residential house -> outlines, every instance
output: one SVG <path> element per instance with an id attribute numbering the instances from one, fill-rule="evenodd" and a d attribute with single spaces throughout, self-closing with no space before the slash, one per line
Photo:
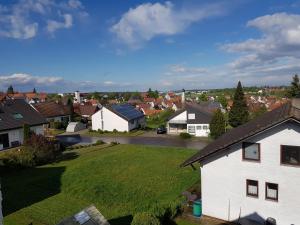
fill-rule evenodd
<path id="1" fill-rule="evenodd" d="M 155 115 L 160 113 L 161 111 L 162 113 L 162 110 L 158 110 L 153 108 L 152 105 L 144 103 L 136 105 L 136 108 L 143 112 L 143 114 L 147 117 Z"/>
<path id="2" fill-rule="evenodd" d="M 32 108 L 28 103 L 21 99 L 11 99 L 7 100 L 3 100 L 0 104 L 0 150 L 8 148 L 17 146 L 23 143 L 24 136 L 23 129 L 23 124 L 28 124 L 33 132 L 37 134 L 44 134 L 44 125 L 48 123 L 43 116 Z"/>
<path id="3" fill-rule="evenodd" d="M 128 104 L 135 105 L 142 103 L 140 96 L 131 96 L 128 101 Z"/>
<path id="4" fill-rule="evenodd" d="M 283 225 L 299 224 L 300 218 L 299 208 L 300 204 L 300 156 L 300 99 L 293 99 L 293 100 L 272 111 L 266 113 L 256 119 L 229 131 L 184 162 L 181 166 L 186 166 L 200 161 L 201 172 L 202 210 L 203 214 L 209 216 L 214 217 L 228 221 L 236 221 L 241 222 L 246 220 L 260 222 L 262 225 L 266 219 L 270 217 L 276 220 L 276 224 Z"/>
<path id="5" fill-rule="evenodd" d="M 89 120 L 91 120 L 91 116 L 99 110 L 99 107 L 97 105 L 85 104 L 73 104 L 74 106 L 74 112 L 79 115 L 83 118 Z"/>
<path id="6" fill-rule="evenodd" d="M 60 122 L 65 123 L 67 124 L 71 119 L 71 110 L 69 106 L 54 102 L 44 102 L 42 103 L 32 104 L 32 107 L 38 112 L 44 116 L 48 122 Z"/>
<path id="7" fill-rule="evenodd" d="M 183 109 L 179 110 L 176 112 L 168 119 L 167 124 L 167 130 L 168 134 L 179 134 L 183 132 L 186 132 L 192 135 L 197 136 L 203 136 L 207 137 L 210 133 L 209 124 L 211 120 L 212 116 L 209 112 L 202 110 L 204 109 L 197 104 L 190 103 L 186 103 Z"/>
<path id="8" fill-rule="evenodd" d="M 98 111 L 92 115 L 92 130 L 103 130 L 111 131 L 115 130 L 120 131 L 129 131 L 140 127 L 145 125 L 145 119 L 144 114 L 133 106 L 129 104 L 114 104 L 116 105 L 104 106 Z"/>
<path id="9" fill-rule="evenodd" d="M 165 96 L 164 98 L 168 100 L 169 100 L 175 97 L 176 96 L 174 92 L 168 92 Z"/>
<path id="10" fill-rule="evenodd" d="M 26 101 L 27 103 L 32 104 L 36 103 L 45 102 L 47 99 L 47 94 L 45 93 L 36 93 L 32 92 L 22 93 L 18 92 L 8 96 L 13 99 L 22 99 Z"/>

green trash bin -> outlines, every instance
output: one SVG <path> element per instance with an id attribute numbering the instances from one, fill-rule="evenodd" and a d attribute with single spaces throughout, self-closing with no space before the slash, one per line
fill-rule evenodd
<path id="1" fill-rule="evenodd" d="M 194 201 L 193 206 L 193 215 L 196 217 L 201 217 L 202 213 L 202 204 L 201 199 Z"/>

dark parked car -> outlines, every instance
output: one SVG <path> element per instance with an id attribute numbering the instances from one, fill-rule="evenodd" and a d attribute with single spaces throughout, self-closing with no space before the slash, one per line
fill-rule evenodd
<path id="1" fill-rule="evenodd" d="M 160 127 L 158 128 L 157 129 L 157 134 L 166 134 L 167 133 L 167 129 L 164 127 Z"/>

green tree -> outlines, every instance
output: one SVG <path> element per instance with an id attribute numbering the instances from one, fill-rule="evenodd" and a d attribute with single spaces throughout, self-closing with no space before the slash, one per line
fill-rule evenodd
<path id="1" fill-rule="evenodd" d="M 36 89 L 34 88 L 32 92 L 35 93 L 37 93 Z"/>
<path id="2" fill-rule="evenodd" d="M 68 98 L 67 104 L 69 108 L 70 112 L 70 120 L 71 122 L 74 121 L 74 109 L 73 102 L 71 98 Z"/>
<path id="3" fill-rule="evenodd" d="M 7 90 L 7 94 L 14 94 L 14 90 L 12 86 L 13 85 L 10 85 Z"/>
<path id="4" fill-rule="evenodd" d="M 217 100 L 219 101 L 217 102 L 221 102 L 220 103 L 225 110 L 227 108 L 227 104 L 228 104 L 227 100 L 224 95 L 220 95 L 222 96 L 219 96 Z"/>
<path id="5" fill-rule="evenodd" d="M 219 137 L 220 136 L 225 133 L 226 129 L 226 121 L 224 116 L 220 109 L 217 109 L 214 113 L 210 123 L 210 135 L 215 139 Z"/>
<path id="6" fill-rule="evenodd" d="M 291 83 L 291 85 L 288 91 L 288 96 L 291 97 L 300 97 L 300 85 L 299 78 L 297 74 L 296 73 L 293 77 L 293 79 Z"/>
<path id="7" fill-rule="evenodd" d="M 28 139 L 29 139 L 31 135 L 30 126 L 28 124 L 24 124 L 23 127 L 23 139 L 25 143 Z"/>
<path id="8" fill-rule="evenodd" d="M 239 81 L 236 89 L 235 92 L 233 100 L 233 105 L 229 113 L 229 124 L 233 127 L 237 127 L 247 122 L 249 118 L 249 113 L 247 105 L 242 86 L 240 81 Z"/>
<path id="9" fill-rule="evenodd" d="M 208 101 L 208 97 L 207 94 L 203 93 L 199 96 L 199 100 L 202 101 Z"/>
<path id="10" fill-rule="evenodd" d="M 159 94 L 157 90 L 153 91 L 152 90 L 150 87 L 148 91 L 147 90 L 147 95 L 148 97 L 157 99 L 159 96 Z"/>

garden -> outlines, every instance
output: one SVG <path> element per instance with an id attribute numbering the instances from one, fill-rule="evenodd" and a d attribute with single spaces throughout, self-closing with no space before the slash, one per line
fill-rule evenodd
<path id="1" fill-rule="evenodd" d="M 66 151 L 49 164 L 25 169 L 2 170 L 2 185 L 4 225 L 27 225 L 31 223 L 35 225 L 55 225 L 64 218 L 70 216 L 93 203 L 109 221 L 111 225 L 130 225 L 133 219 L 138 222 L 140 218 L 148 217 L 167 225 L 172 219 L 174 224 L 187 224 L 180 219 L 177 223 L 173 220 L 178 212 L 180 204 L 182 200 L 181 193 L 194 184 L 199 181 L 199 171 L 188 168 L 180 168 L 179 166 L 185 159 L 194 154 L 194 150 L 167 147 L 156 147 L 136 145 L 120 145 L 102 144 L 100 145 Z"/>

